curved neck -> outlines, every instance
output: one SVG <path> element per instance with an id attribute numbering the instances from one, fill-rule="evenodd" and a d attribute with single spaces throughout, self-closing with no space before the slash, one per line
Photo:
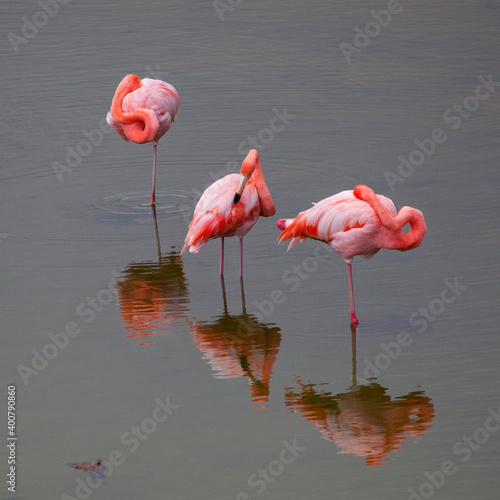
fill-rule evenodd
<path id="1" fill-rule="evenodd" d="M 112 101 L 111 108 L 111 112 L 115 120 L 122 125 L 125 134 L 128 139 L 136 143 L 144 143 L 153 141 L 158 131 L 159 123 L 156 115 L 153 110 L 145 108 L 138 108 L 130 112 L 123 111 L 123 101 L 128 94 L 138 89 L 142 86 L 140 79 L 134 75 L 127 75 L 118 86 Z"/>
<path id="2" fill-rule="evenodd" d="M 405 206 L 399 212 L 396 217 L 393 218 L 399 228 L 395 233 L 394 237 L 388 248 L 396 249 L 404 251 L 418 247 L 422 241 L 426 231 L 426 224 L 422 212 L 413 208 Z M 400 229 L 409 223 L 410 225 L 410 231 L 406 234 Z"/>
<path id="3" fill-rule="evenodd" d="M 260 162 L 260 158 L 257 157 L 255 169 L 252 175 L 257 189 L 261 206 L 261 216 L 268 217 L 273 215 L 277 212 L 273 201 L 264 179 L 261 168 Z"/>
<path id="4" fill-rule="evenodd" d="M 403 251 L 411 249 L 419 246 L 426 232 L 426 224 L 422 212 L 416 209 L 406 206 L 402 208 L 396 216 L 392 216 L 381 203 L 372 189 L 364 185 L 357 185 L 352 194 L 357 198 L 367 202 L 372 207 L 383 226 L 393 233 L 389 239 L 384 239 L 383 248 L 396 249 Z M 410 224 L 410 229 L 409 233 L 405 233 L 401 230 L 406 224 Z"/>

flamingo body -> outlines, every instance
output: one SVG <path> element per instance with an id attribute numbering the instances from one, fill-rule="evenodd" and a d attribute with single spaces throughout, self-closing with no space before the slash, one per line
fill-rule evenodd
<path id="1" fill-rule="evenodd" d="M 234 205 L 234 195 L 237 189 L 240 178 L 239 174 L 230 174 L 213 183 L 203 194 L 196 206 L 183 251 L 189 246 L 189 252 L 197 253 L 201 247 L 211 239 L 236 236 L 242 238 L 248 233 L 258 220 L 261 210 L 258 192 L 254 181 L 250 178 L 239 202 Z"/>
<path id="2" fill-rule="evenodd" d="M 263 177 L 261 169 L 259 156 L 257 150 L 251 150 L 243 162 L 240 174 L 230 174 L 218 180 L 206 189 L 195 207 L 194 215 L 189 227 L 182 252 L 189 248 L 190 252 L 197 253 L 201 247 L 211 239 L 221 238 L 221 261 L 220 274 L 223 275 L 223 242 L 225 237 L 239 236 L 240 240 L 240 277 L 242 273 L 242 239 L 251 229 L 255 224 L 260 216 L 268 217 L 275 214 L 275 208 Z"/>
<path id="3" fill-rule="evenodd" d="M 384 196 L 375 194 L 371 189 L 363 185 L 358 185 L 355 189 L 342 192 L 322 200 L 309 209 L 302 212 L 294 219 L 280 219 L 276 224 L 282 232 L 278 238 L 279 242 L 292 238 L 288 250 L 295 244 L 308 238 L 315 239 L 325 242 L 344 258 L 348 266 L 351 312 L 351 322 L 355 324 L 359 322 L 355 314 L 351 264 L 353 256 L 360 255 L 368 259 L 374 256 L 381 248 L 405 251 L 419 246 L 426 232 L 425 219 L 420 211 L 410 207 L 403 207 L 398 213 L 392 201 Z M 408 222 L 411 228 L 408 234 L 401 230 Z"/>
<path id="4" fill-rule="evenodd" d="M 143 123 L 138 123 L 130 127 L 131 124 L 124 123 L 115 118 L 111 109 L 107 115 L 107 122 L 124 140 L 138 143 L 157 142 L 167 132 L 174 121 L 180 104 L 180 98 L 175 88 L 169 83 L 159 80 L 145 78 L 141 80 L 141 85 L 128 93 L 125 94 L 121 103 L 122 111 L 128 114 L 140 109 L 153 111 L 158 122 L 158 126 L 155 130 L 153 135 L 141 137 L 134 133 L 134 127 L 142 127 Z"/>
<path id="5" fill-rule="evenodd" d="M 352 259 L 356 255 L 361 255 L 368 259 L 372 257 L 384 246 L 384 240 L 388 235 L 389 230 L 382 226 L 373 208 L 366 202 L 357 198 L 353 194 L 353 190 L 348 190 L 322 200 L 309 209 L 300 213 L 295 219 L 283 220 L 278 221 L 283 231 L 279 238 L 280 242 L 289 238 L 293 237 L 288 249 L 294 246 L 298 241 L 303 241 L 307 238 L 317 239 L 327 243 L 346 260 Z M 376 195 L 386 210 L 394 217 L 397 213 L 393 202 L 384 196 Z"/>
<path id="6" fill-rule="evenodd" d="M 141 79 L 135 75 L 126 75 L 118 86 L 112 101 L 111 109 L 107 114 L 107 122 L 125 140 L 140 144 L 152 142 L 154 147 L 153 168 L 153 187 L 151 205 L 155 205 L 156 153 L 156 149 L 159 139 L 167 132 L 174 121 L 180 104 L 180 98 L 175 88 L 167 82 L 147 78 Z"/>

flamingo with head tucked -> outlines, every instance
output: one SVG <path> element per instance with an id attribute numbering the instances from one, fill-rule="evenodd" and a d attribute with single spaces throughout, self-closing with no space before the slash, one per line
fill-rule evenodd
<path id="1" fill-rule="evenodd" d="M 154 150 L 153 159 L 153 176 L 151 205 L 155 205 L 156 153 L 158 141 L 169 129 L 171 125 L 175 120 L 180 103 L 179 95 L 173 86 L 163 81 L 146 78 L 141 80 L 138 76 L 130 74 L 123 78 L 116 90 L 112 101 L 111 108 L 107 115 L 107 121 L 110 126 L 115 129 L 124 140 L 140 144 L 152 142 Z"/>
<path id="2" fill-rule="evenodd" d="M 279 242 L 292 238 L 288 250 L 299 241 L 303 241 L 307 238 L 315 239 L 325 242 L 344 258 L 348 267 L 351 324 L 359 324 L 355 311 L 351 263 L 354 256 L 361 255 L 368 259 L 374 256 L 381 248 L 404 251 L 419 247 L 426 232 L 426 225 L 423 215 L 419 210 L 405 206 L 397 213 L 393 202 L 384 196 L 375 194 L 372 189 L 364 185 L 357 185 L 354 190 L 345 191 L 322 200 L 309 209 L 300 213 L 295 219 L 278 219 L 277 226 L 282 232 L 278 238 Z M 401 230 L 406 224 L 410 224 L 410 230 L 407 234 Z"/>
<path id="3" fill-rule="evenodd" d="M 276 210 L 262 173 L 258 151 L 254 149 L 248 153 L 241 166 L 240 174 L 229 174 L 215 182 L 207 188 L 196 205 L 193 218 L 190 224 L 182 252 L 189 248 L 190 252 L 197 253 L 202 246 L 210 239 L 221 238 L 220 275 L 223 276 L 224 256 L 224 237 L 238 236 L 240 240 L 240 277 L 242 277 L 243 261 L 243 238 L 255 224 L 260 216 L 267 217 L 274 215 Z"/>

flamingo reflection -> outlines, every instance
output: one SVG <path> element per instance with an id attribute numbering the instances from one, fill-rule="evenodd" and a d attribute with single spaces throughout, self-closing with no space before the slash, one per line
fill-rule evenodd
<path id="1" fill-rule="evenodd" d="M 364 385 L 358 385 L 356 375 L 356 325 L 352 325 L 353 381 L 349 391 L 334 395 L 322 388 L 325 384 L 302 383 L 300 379 L 296 378 L 297 388 L 285 388 L 285 403 L 292 411 L 300 413 L 307 420 L 314 424 L 321 433 L 324 439 L 335 442 L 343 453 L 364 457 L 367 465 L 375 466 L 385 464 L 388 454 L 402 448 L 407 436 L 419 437 L 425 434 L 431 427 L 434 416 L 434 406 L 423 391 L 417 391 L 392 399 L 387 393 L 388 389 L 373 381 Z"/>
<path id="2" fill-rule="evenodd" d="M 155 211 L 153 206 L 157 242 L 158 260 L 132 263 L 125 268 L 117 282 L 116 289 L 118 301 L 125 330 L 129 333 L 129 337 L 145 340 L 148 336 L 167 335 L 175 332 L 174 328 L 177 320 L 183 317 L 187 309 L 188 297 L 187 281 L 184 274 L 182 257 L 179 252 L 172 251 L 163 255 L 161 251 Z M 147 345 L 155 342 L 143 342 L 138 345 Z"/>
<path id="3" fill-rule="evenodd" d="M 276 361 L 281 339 L 280 328 L 259 322 L 255 316 L 246 312 L 243 283 L 241 278 L 242 314 L 238 315 L 232 315 L 228 312 L 224 280 L 221 276 L 223 303 L 223 314 L 215 317 L 209 322 L 187 320 L 189 331 L 192 336 L 197 348 L 203 353 L 202 359 L 206 359 L 214 372 L 214 378 L 230 378 L 247 377 L 250 386 L 251 398 L 258 409 L 263 409 L 268 407 L 270 391 L 270 382 L 274 365 Z"/>

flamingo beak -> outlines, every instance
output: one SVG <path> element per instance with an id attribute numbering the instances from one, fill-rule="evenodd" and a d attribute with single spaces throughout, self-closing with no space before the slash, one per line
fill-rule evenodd
<path id="1" fill-rule="evenodd" d="M 234 197 L 234 204 L 237 204 L 241 198 L 244 188 L 250 177 L 242 174 L 240 174 L 240 179 L 239 184 Z"/>

